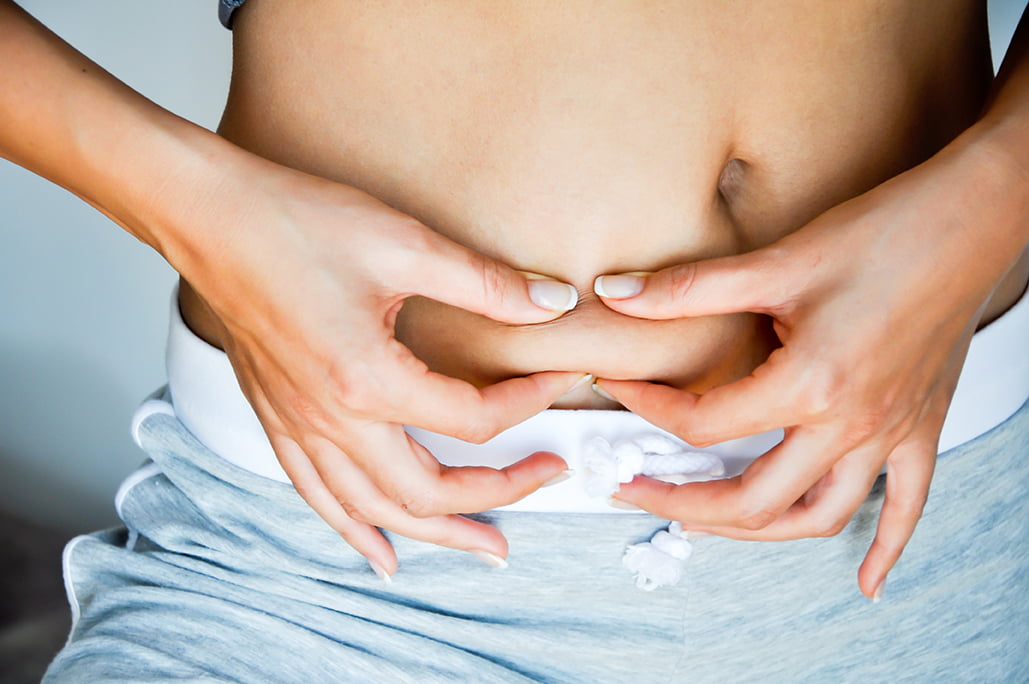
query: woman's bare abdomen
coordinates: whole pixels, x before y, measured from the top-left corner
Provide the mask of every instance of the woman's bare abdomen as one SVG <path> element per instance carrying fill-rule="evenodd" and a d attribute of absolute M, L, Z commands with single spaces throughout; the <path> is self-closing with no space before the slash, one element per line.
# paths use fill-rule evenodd
<path fill-rule="evenodd" d="M 772 243 L 827 209 L 926 159 L 975 119 L 989 86 L 990 62 L 983 6 L 975 2 L 849 3 L 780 2 L 756 8 L 748 3 L 438 2 L 250 2 L 236 15 L 234 81 L 220 132 L 232 141 L 275 161 L 360 188 L 454 240 L 510 265 L 570 282 L 581 291 L 580 306 L 556 322 L 514 327 L 423 299 L 409 299 L 398 321 L 397 336 L 436 370 L 481 384 L 546 369 L 586 371 L 601 377 L 654 379 L 700 391 L 747 374 L 775 345 L 768 324 L 756 315 L 736 315 L 663 322 L 630 319 L 609 311 L 591 294 L 597 274 L 661 268 L 679 262 L 744 252 Z M 185 311 L 192 326 L 204 328 L 201 311 Z"/>

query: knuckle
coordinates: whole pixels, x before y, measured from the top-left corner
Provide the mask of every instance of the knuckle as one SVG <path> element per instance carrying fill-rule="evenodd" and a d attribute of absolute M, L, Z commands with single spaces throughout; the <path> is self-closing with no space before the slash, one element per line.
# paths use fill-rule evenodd
<path fill-rule="evenodd" d="M 668 295 L 674 300 L 682 300 L 687 298 L 696 280 L 697 268 L 695 264 L 684 264 L 671 269 L 667 273 L 667 281 Z"/>
<path fill-rule="evenodd" d="M 492 414 L 489 407 L 480 394 L 474 405 L 474 415 L 470 415 L 467 423 L 459 427 L 455 436 L 465 441 L 477 444 L 482 444 L 488 441 L 501 432 L 503 428 L 497 416 Z"/>
<path fill-rule="evenodd" d="M 413 266 L 421 255 L 436 252 L 435 235 L 420 222 L 410 217 L 405 216 L 394 221 L 390 226 L 390 234 L 395 238 L 395 242 L 398 247 L 398 260 L 394 262 L 394 266 L 407 267 Z"/>
<path fill-rule="evenodd" d="M 494 416 L 484 416 L 472 422 L 471 426 L 472 430 L 470 441 L 479 444 L 485 443 L 503 431 L 503 427 L 498 419 Z"/>
<path fill-rule="evenodd" d="M 320 405 L 309 397 L 295 392 L 286 399 L 287 409 L 294 418 L 304 424 L 312 427 L 319 431 L 324 432 L 328 431 L 330 423 Z"/>
<path fill-rule="evenodd" d="M 488 258 L 478 258 L 478 268 L 483 297 L 484 301 L 488 302 L 497 307 L 502 307 L 506 298 L 508 277 L 505 268 L 498 263 Z"/>
<path fill-rule="evenodd" d="M 497 434 L 497 431 L 485 423 L 477 422 L 468 426 L 465 431 L 465 436 L 461 439 L 476 444 L 482 444 L 488 441 Z"/>
<path fill-rule="evenodd" d="M 807 418 L 819 418 L 829 414 L 844 401 L 844 379 L 843 374 L 833 367 L 821 364 L 810 370 L 798 402 L 802 412 Z"/>
<path fill-rule="evenodd" d="M 841 533 L 846 527 L 849 522 L 849 517 L 841 515 L 826 516 L 816 521 L 814 536 L 821 537 L 832 537 Z"/>
<path fill-rule="evenodd" d="M 405 215 L 402 219 L 398 220 L 396 226 L 397 235 L 401 237 L 402 244 L 413 252 L 419 254 L 435 250 L 437 239 L 437 234 L 416 219 Z"/>
<path fill-rule="evenodd" d="M 889 409 L 885 406 L 875 406 L 862 412 L 850 421 L 844 440 L 855 444 L 864 442 L 881 431 L 885 425 Z"/>
<path fill-rule="evenodd" d="M 425 256 L 439 253 L 438 236 L 416 219 L 407 216 L 399 217 L 391 217 L 388 226 L 384 226 L 382 232 L 391 238 L 385 251 L 375 263 L 375 272 L 381 276 L 383 284 L 408 282 L 411 275 L 425 268 Z"/>
<path fill-rule="evenodd" d="M 676 433 L 685 441 L 692 446 L 702 448 L 711 446 L 717 442 L 717 441 L 711 429 L 705 426 L 699 426 L 688 423 L 682 419 L 677 426 Z"/>
<path fill-rule="evenodd" d="M 779 517 L 779 512 L 768 507 L 762 507 L 757 510 L 748 510 L 741 513 L 735 525 L 745 530 L 758 531 L 767 527 Z"/>
<path fill-rule="evenodd" d="M 424 540 L 440 546 L 452 548 L 462 548 L 462 540 L 457 531 L 448 525 L 440 529 L 434 529 L 428 537 Z"/>
<path fill-rule="evenodd" d="M 314 506 L 314 502 L 317 502 L 317 496 L 320 492 L 312 485 L 302 481 L 300 482 L 293 482 L 294 488 L 299 496 L 305 501 Z"/>
<path fill-rule="evenodd" d="M 332 375 L 332 384 L 335 397 L 340 406 L 350 413 L 362 415 L 370 413 L 381 404 L 373 383 L 363 381 L 353 369 L 335 371 Z"/>
<path fill-rule="evenodd" d="M 402 490 L 396 495 L 395 501 L 402 510 L 409 515 L 416 518 L 426 518 L 435 515 L 433 504 L 433 498 L 430 491 L 422 490 L 416 491 Z"/>
<path fill-rule="evenodd" d="M 890 501 L 890 505 L 902 514 L 906 518 L 919 519 L 923 513 L 927 498 L 927 492 L 921 492 L 907 495 L 893 496 Z"/>
<path fill-rule="evenodd" d="M 375 524 L 376 518 L 373 511 L 369 507 L 350 501 L 340 501 L 340 505 L 348 517 L 356 522 L 368 524 Z"/>

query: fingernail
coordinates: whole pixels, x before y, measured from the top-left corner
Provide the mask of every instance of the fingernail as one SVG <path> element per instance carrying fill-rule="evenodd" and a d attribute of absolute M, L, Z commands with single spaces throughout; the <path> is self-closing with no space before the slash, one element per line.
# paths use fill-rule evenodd
<path fill-rule="evenodd" d="M 367 560 L 368 564 L 372 570 L 378 577 L 380 580 L 386 584 L 392 584 L 392 577 L 385 571 L 385 569 L 376 562 L 372 560 Z"/>
<path fill-rule="evenodd" d="M 618 400 L 616 399 L 606 391 L 598 384 L 595 381 L 592 385 L 592 390 L 597 394 L 602 397 L 611 401 L 617 402 Z"/>
<path fill-rule="evenodd" d="M 601 297 L 613 299 L 624 299 L 631 298 L 639 294 L 643 289 L 645 281 L 643 276 L 631 274 L 617 274 L 597 277 L 594 282 L 594 292 Z"/>
<path fill-rule="evenodd" d="M 550 479 L 544 482 L 541 486 L 541 488 L 555 485 L 568 480 L 574 475 L 574 471 L 569 469 L 562 472 Z"/>
<path fill-rule="evenodd" d="M 492 567 L 499 569 L 505 569 L 509 566 L 506 560 L 488 551 L 475 549 L 477 550 L 471 550 L 470 553 Z"/>
<path fill-rule="evenodd" d="M 643 510 L 636 506 L 630 503 L 619 500 L 613 498 L 609 498 L 608 501 L 609 506 L 617 509 L 631 511 L 638 511 Z"/>
<path fill-rule="evenodd" d="M 530 272 L 521 272 L 528 281 L 528 291 L 530 298 L 538 307 L 551 311 L 564 313 L 574 308 L 578 301 L 578 292 L 575 287 L 570 284 L 561 282 L 551 278 Z"/>
<path fill-rule="evenodd" d="M 566 396 L 573 393 L 586 384 L 594 381 L 594 376 L 591 374 L 585 374 L 570 387 L 562 396 Z"/>
<path fill-rule="evenodd" d="M 873 594 L 872 600 L 873 604 L 878 604 L 881 600 L 886 582 L 886 578 L 884 578 L 879 584 L 876 588 Z"/>

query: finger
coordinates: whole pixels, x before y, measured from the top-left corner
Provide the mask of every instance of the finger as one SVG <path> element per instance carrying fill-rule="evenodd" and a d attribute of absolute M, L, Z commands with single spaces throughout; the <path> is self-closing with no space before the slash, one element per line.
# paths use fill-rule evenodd
<path fill-rule="evenodd" d="M 560 397 L 571 391 L 584 376 L 578 373 L 544 372 L 520 378 L 514 378 L 480 389 L 465 390 L 456 388 L 449 378 L 437 383 L 443 376 L 429 378 L 419 396 L 433 396 L 435 405 L 413 403 L 400 410 L 406 417 L 401 422 L 476 443 L 483 443 L 511 426 L 518 424 L 548 408 Z"/>
<path fill-rule="evenodd" d="M 376 489 L 393 501 L 402 503 L 420 517 L 487 510 L 518 500 L 564 471 L 568 465 L 556 455 L 539 453 L 502 470 L 487 468 L 450 469 L 444 467 L 428 452 L 407 435 L 399 424 L 338 418 L 323 425 L 325 437 L 310 434 L 300 448 L 313 462 L 323 479 L 356 463 L 360 468 L 349 478 L 330 488 L 337 500 L 363 500 L 361 489 L 350 489 L 347 482 L 357 482 L 357 476 L 367 472 Z M 285 433 L 304 434 L 310 432 L 305 424 L 284 424 L 269 406 L 260 388 L 250 394 L 253 405 L 265 424 L 274 428 L 268 434 Z M 583 374 L 567 373 L 550 373 L 539 379 L 545 384 L 550 376 L 570 376 L 572 380 Z M 449 382 L 476 393 L 475 387 L 446 377 Z M 364 516 L 361 521 L 373 520 L 380 525 L 381 516 Z M 461 419 L 474 421 L 475 415 L 465 412 Z M 566 382 L 559 385 L 559 389 L 568 386 Z"/>
<path fill-rule="evenodd" d="M 768 248 L 744 254 L 678 265 L 649 274 L 637 272 L 599 276 L 594 283 L 594 291 L 607 306 L 621 313 L 642 318 L 665 319 L 742 312 L 767 313 L 783 301 L 789 291 L 787 267 L 789 262 L 770 258 Z"/>
<path fill-rule="evenodd" d="M 861 590 L 868 598 L 879 599 L 887 575 L 897 561 L 912 535 L 920 519 L 927 498 L 936 460 L 936 446 L 934 440 L 913 438 L 898 445 L 888 461 L 885 499 L 879 521 L 875 538 L 858 572 L 858 579 Z"/>
<path fill-rule="evenodd" d="M 390 357 L 380 358 L 373 374 L 381 396 L 389 398 L 391 405 L 377 411 L 381 419 L 414 426 L 473 442 L 480 443 L 546 409 L 560 397 L 592 378 L 581 372 L 548 371 L 503 381 L 480 389 L 464 381 L 429 371 L 425 364 L 414 358 L 404 346 Z M 404 387 L 404 392 L 386 392 L 389 387 Z"/>
<path fill-rule="evenodd" d="M 400 260 L 390 269 L 388 283 L 398 292 L 420 295 L 501 321 L 516 324 L 537 323 L 553 319 L 574 308 L 578 300 L 578 292 L 574 286 L 537 274 L 526 274 L 464 247 L 426 227 L 408 246 L 417 245 L 404 260 Z"/>
<path fill-rule="evenodd" d="M 506 557 L 508 550 L 506 539 L 496 528 L 458 515 L 443 515 L 428 517 L 413 517 L 404 505 L 386 496 L 371 476 L 332 444 L 324 440 L 317 440 L 317 446 L 310 446 L 307 451 L 312 455 L 311 461 L 325 487 L 331 492 L 337 507 L 341 507 L 349 518 L 395 532 L 406 537 L 451 548 L 470 551 L 482 550 L 501 558 Z"/>
<path fill-rule="evenodd" d="M 638 381 L 597 380 L 595 384 L 631 411 L 638 414 L 650 422 L 678 436 L 694 446 L 700 447 L 801 423 L 812 417 L 804 411 L 796 375 L 789 364 L 780 360 L 785 357 L 785 350 L 779 349 L 749 376 L 699 395 L 663 385 Z"/>
<path fill-rule="evenodd" d="M 299 494 L 316 513 L 349 544 L 372 564 L 373 571 L 376 565 L 389 576 L 395 574 L 398 564 L 396 554 L 391 544 L 375 527 L 355 520 L 349 517 L 323 482 L 317 471 L 297 443 L 287 437 L 275 435 L 271 441 L 276 454 Z"/>
<path fill-rule="evenodd" d="M 569 465 L 559 456 L 550 452 L 536 452 L 506 467 L 498 469 L 487 467 L 465 466 L 459 467 L 441 466 L 434 496 L 435 510 L 425 508 L 431 504 L 423 504 L 422 509 L 414 514 L 471 513 L 484 511 L 511 504 L 522 499 L 567 471 Z M 422 454 L 422 458 L 436 460 L 428 450 L 411 437 L 406 435 L 412 449 Z"/>
<path fill-rule="evenodd" d="M 408 515 L 421 518 L 450 514 L 481 512 L 514 502 L 529 494 L 567 469 L 567 465 L 559 456 L 541 451 L 502 469 L 483 467 L 450 467 L 442 465 L 431 453 L 396 425 L 375 424 L 362 431 L 361 442 L 352 444 L 347 451 L 350 458 L 379 490 Z M 340 481 L 340 488 L 332 488 L 335 493 L 350 486 L 346 481 Z M 319 470 L 326 477 L 326 469 L 319 463 Z"/>
<path fill-rule="evenodd" d="M 747 541 L 782 541 L 802 538 L 835 536 L 843 530 L 866 499 L 880 473 L 882 459 L 878 446 L 870 446 L 854 452 L 842 459 L 822 478 L 795 503 L 780 516 L 763 529 L 753 530 L 722 526 L 705 526 L 685 525 L 686 529 Z"/>
<path fill-rule="evenodd" d="M 829 432 L 796 428 L 790 431 L 784 441 L 756 460 L 739 477 L 677 486 L 640 476 L 622 487 L 613 497 L 630 503 L 666 519 L 702 526 L 718 527 L 722 526 L 753 530 L 764 529 L 777 519 L 828 472 L 841 455 Z"/>

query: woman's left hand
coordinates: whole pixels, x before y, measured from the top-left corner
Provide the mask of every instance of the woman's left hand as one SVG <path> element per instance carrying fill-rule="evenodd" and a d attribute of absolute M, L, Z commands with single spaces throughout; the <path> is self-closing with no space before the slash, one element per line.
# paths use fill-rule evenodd
<path fill-rule="evenodd" d="M 619 296 L 602 298 L 608 307 L 631 316 L 660 319 L 750 311 L 771 316 L 782 345 L 752 375 L 700 395 L 646 382 L 601 380 L 599 386 L 631 410 L 699 447 L 783 427 L 785 439 L 736 478 L 677 486 L 642 477 L 622 487 L 616 497 L 668 519 L 683 521 L 688 529 L 748 540 L 779 540 L 837 534 L 849 521 L 886 465 L 886 492 L 876 535 L 858 575 L 862 593 L 874 598 L 914 531 L 929 490 L 940 432 L 970 341 L 987 301 L 1025 245 L 1027 215 L 1024 187 L 999 153 L 979 147 L 955 145 L 923 164 L 831 210 L 776 243 L 746 254 L 675 266 L 646 276 L 620 275 L 599 278 L 597 291 Z"/>

